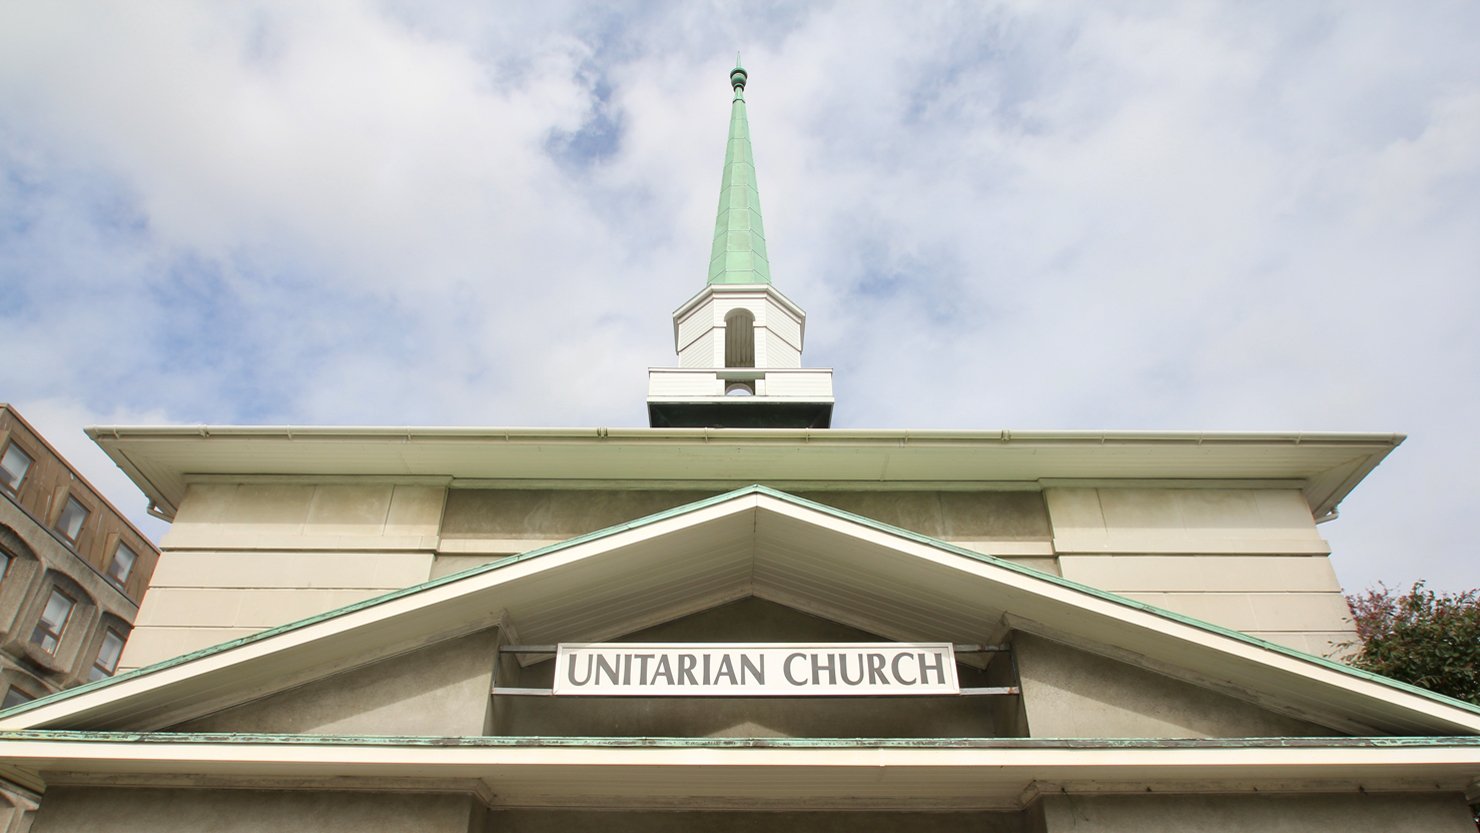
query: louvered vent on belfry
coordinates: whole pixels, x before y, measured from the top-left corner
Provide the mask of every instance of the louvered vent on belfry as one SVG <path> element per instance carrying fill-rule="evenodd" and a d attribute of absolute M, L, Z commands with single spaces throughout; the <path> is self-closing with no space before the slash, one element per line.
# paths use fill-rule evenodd
<path fill-rule="evenodd" d="M 737 309 L 727 313 L 725 320 L 725 366 L 731 368 L 755 368 L 755 317 L 749 310 Z"/>

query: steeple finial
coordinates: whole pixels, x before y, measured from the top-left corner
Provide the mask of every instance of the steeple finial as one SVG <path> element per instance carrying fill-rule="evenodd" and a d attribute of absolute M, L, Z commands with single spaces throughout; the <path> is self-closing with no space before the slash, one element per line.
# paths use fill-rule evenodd
<path fill-rule="evenodd" d="M 735 99 L 743 99 L 743 93 L 748 75 L 741 63 L 740 54 L 737 50 L 737 55 L 735 68 L 731 72 L 730 77 Z"/>
<path fill-rule="evenodd" d="M 722 185 L 708 277 L 708 284 L 769 284 L 771 280 L 743 93 L 748 76 L 737 55 L 736 65 L 729 75 L 734 94 Z"/>

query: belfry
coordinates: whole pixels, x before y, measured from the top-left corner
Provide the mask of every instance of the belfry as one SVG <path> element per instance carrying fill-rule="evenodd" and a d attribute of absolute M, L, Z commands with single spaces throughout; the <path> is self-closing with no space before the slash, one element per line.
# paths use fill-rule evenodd
<path fill-rule="evenodd" d="M 829 428 L 833 405 L 832 370 L 803 368 L 801 362 L 806 320 L 804 311 L 773 286 L 744 97 L 748 73 L 738 64 L 730 74 L 733 100 L 720 196 L 706 286 L 673 314 L 674 339 L 680 367 L 649 370 L 648 414 L 651 427 Z"/>

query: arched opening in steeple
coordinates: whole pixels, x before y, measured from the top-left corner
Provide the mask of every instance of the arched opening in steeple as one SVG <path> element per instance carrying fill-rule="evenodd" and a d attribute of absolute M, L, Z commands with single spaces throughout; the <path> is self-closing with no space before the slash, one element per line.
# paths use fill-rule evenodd
<path fill-rule="evenodd" d="M 728 313 L 725 318 L 725 368 L 755 368 L 755 317 L 749 310 L 737 309 Z"/>

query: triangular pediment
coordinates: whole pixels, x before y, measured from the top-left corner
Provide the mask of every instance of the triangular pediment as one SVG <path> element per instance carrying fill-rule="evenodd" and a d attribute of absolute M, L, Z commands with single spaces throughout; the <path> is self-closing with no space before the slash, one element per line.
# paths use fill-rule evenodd
<path fill-rule="evenodd" d="M 752 596 L 890 639 L 976 643 L 997 641 L 1015 631 L 1156 672 L 1280 713 L 1353 734 L 1480 734 L 1480 710 L 1342 666 L 756 485 L 497 562 L 37 701 L 5 714 L 0 729 L 153 731 L 444 641 L 514 622 L 521 643 L 604 641 Z"/>
<path fill-rule="evenodd" d="M 501 650 L 496 628 L 452 639 L 166 728 L 169 733 L 205 733 L 264 736 L 315 735 L 456 737 L 476 736 L 571 737 L 805 738 L 810 737 L 932 737 L 936 735 L 983 737 L 1013 735 L 1017 698 L 934 697 L 924 698 L 683 698 L 666 700 L 659 709 L 647 698 L 558 698 L 522 695 L 551 690 L 556 661 L 547 654 L 522 667 L 507 652 L 495 668 L 488 660 Z M 874 634 L 751 596 L 626 635 L 613 643 L 666 644 L 724 643 L 729 644 L 786 643 L 804 645 L 878 643 L 889 641 Z M 985 672 L 960 664 L 956 674 L 963 688 L 995 685 L 1011 672 L 1003 660 Z"/>

